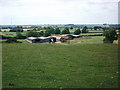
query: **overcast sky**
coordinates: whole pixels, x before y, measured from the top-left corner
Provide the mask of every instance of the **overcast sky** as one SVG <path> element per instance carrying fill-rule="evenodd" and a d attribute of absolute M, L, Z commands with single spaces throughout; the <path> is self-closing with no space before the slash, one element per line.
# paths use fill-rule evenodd
<path fill-rule="evenodd" d="M 118 23 L 118 1 L 120 0 L 0 0 L 0 12 L 1 10 L 0 17 L 0 24 L 10 24 L 14 25 L 18 24 L 101 24 L 105 23 L 112 24 Z"/>

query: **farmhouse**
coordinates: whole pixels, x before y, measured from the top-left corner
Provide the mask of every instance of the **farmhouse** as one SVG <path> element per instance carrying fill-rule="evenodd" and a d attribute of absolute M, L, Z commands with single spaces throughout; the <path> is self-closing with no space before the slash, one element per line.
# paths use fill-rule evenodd
<path fill-rule="evenodd" d="M 26 40 L 31 43 L 47 43 L 47 42 L 51 43 L 52 41 L 52 43 L 56 42 L 56 38 L 54 37 L 27 37 L 27 39 Z"/>

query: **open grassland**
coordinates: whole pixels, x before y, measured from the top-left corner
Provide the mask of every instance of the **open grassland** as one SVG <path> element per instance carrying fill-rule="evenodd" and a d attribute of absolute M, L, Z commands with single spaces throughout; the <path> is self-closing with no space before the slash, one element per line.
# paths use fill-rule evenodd
<path fill-rule="evenodd" d="M 2 54 L 3 57 L 2 62 L 3 68 L 2 66 L 3 72 L 3 88 L 101 88 L 99 87 L 106 88 L 117 88 L 118 82 L 118 48 L 117 44 L 103 44 L 102 41 L 96 41 L 98 40 L 102 40 L 102 38 L 100 37 L 95 37 L 88 40 L 89 43 L 85 44 L 85 40 L 83 43 L 79 43 L 74 45 L 70 45 L 52 44 L 37 43 L 33 44 L 23 41 L 23 43 L 10 43 L 12 44 L 3 43 L 2 48 L 3 49 Z M 97 43 L 90 44 L 90 42 L 92 42 L 94 41 Z"/>

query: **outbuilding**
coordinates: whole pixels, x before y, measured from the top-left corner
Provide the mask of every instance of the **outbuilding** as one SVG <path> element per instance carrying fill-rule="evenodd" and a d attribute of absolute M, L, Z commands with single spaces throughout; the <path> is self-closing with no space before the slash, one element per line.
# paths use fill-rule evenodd
<path fill-rule="evenodd" d="M 27 37 L 27 39 L 26 40 L 31 43 L 49 43 L 47 42 L 51 43 L 52 41 L 52 43 L 56 42 L 56 38 L 54 37 Z"/>

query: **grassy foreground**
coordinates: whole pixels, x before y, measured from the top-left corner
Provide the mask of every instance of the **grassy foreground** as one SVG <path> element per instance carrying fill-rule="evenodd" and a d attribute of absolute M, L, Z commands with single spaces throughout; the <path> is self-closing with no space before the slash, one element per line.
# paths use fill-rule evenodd
<path fill-rule="evenodd" d="M 3 49 L 2 55 L 3 55 L 2 63 L 3 73 L 3 88 L 101 88 L 99 87 L 106 88 L 117 88 L 118 86 L 118 61 L 117 44 L 104 44 L 100 43 L 96 44 L 81 44 L 71 45 L 51 44 L 43 44 L 37 43 L 39 44 L 21 43 L 13 43 L 11 44 L 3 43 L 2 47 Z"/>

